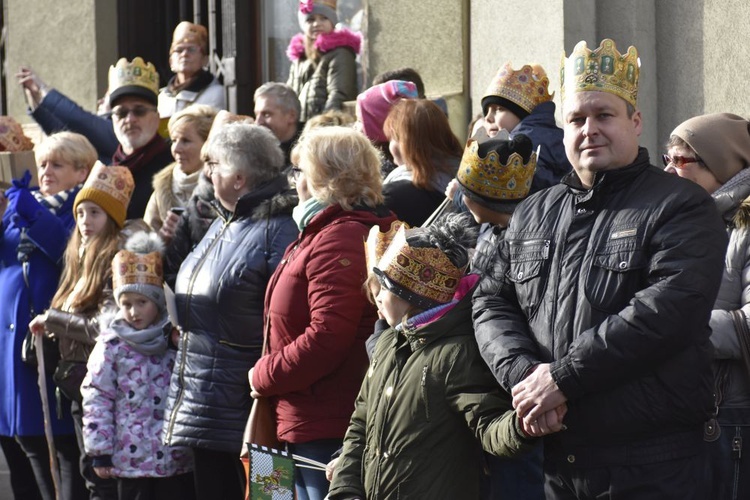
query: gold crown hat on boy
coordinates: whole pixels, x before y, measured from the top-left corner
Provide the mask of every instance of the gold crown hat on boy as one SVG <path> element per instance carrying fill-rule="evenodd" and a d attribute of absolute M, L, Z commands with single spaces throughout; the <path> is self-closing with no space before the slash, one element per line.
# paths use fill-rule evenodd
<path fill-rule="evenodd" d="M 637 50 L 634 46 L 630 46 L 625 54 L 618 52 L 614 41 L 610 39 L 604 39 L 598 48 L 592 51 L 587 46 L 586 41 L 580 41 L 574 48 L 568 58 L 563 51 L 561 66 L 561 97 L 563 103 L 566 94 L 585 91 L 604 91 L 618 96 L 636 108 L 640 63 Z"/>
<path fill-rule="evenodd" d="M 365 243 L 365 250 L 367 273 L 372 272 L 374 267 L 377 265 L 398 231 L 403 225 L 407 230 L 410 226 L 402 221 L 396 220 L 391 223 L 389 229 L 385 232 L 381 232 L 378 225 L 373 226 L 370 231 L 367 239 Z"/>
<path fill-rule="evenodd" d="M 497 103 L 516 113 L 514 107 L 518 106 L 525 114 L 529 114 L 540 104 L 552 100 L 555 95 L 548 92 L 549 80 L 543 68 L 539 64 L 526 65 L 515 71 L 510 62 L 506 62 L 498 71 L 488 87 L 482 99 L 483 110 L 492 99 L 501 101 Z"/>
<path fill-rule="evenodd" d="M 134 189 L 134 182 L 132 174 L 127 167 L 117 166 L 106 166 L 100 162 L 96 162 L 82 188 L 78 193 L 74 201 L 73 212 L 75 213 L 78 205 L 84 201 L 92 201 L 101 207 L 115 222 L 121 229 L 125 224 L 127 207 Z"/>
<path fill-rule="evenodd" d="M 158 104 L 159 81 L 159 76 L 153 64 L 147 63 L 140 57 L 136 57 L 130 62 L 125 58 L 121 58 L 115 66 L 110 66 L 108 79 L 110 94 L 110 103 L 114 106 L 118 98 L 126 95 L 130 95 L 142 98 L 150 102 L 154 105 Z"/>
<path fill-rule="evenodd" d="M 148 233 L 141 231 L 132 235 L 126 243 L 125 249 L 118 252 L 112 262 L 112 277 L 115 299 L 119 301 L 119 297 L 122 293 L 129 292 L 140 293 L 163 308 L 164 303 L 163 270 L 162 258 L 163 244 L 157 233 Z"/>
<path fill-rule="evenodd" d="M 514 204 L 524 199 L 528 195 L 536 167 L 537 155 L 533 150 L 531 140 L 525 134 L 518 134 L 511 140 L 507 135 L 479 140 L 470 139 L 467 143 L 457 174 L 457 179 L 464 194 L 477 202 L 490 208 L 500 208 L 504 204 Z"/>
<path fill-rule="evenodd" d="M 378 276 L 383 286 L 396 295 L 420 308 L 425 310 L 450 301 L 453 297 L 460 280 L 464 273 L 466 266 L 459 268 L 454 265 L 442 250 L 434 247 L 412 247 L 407 240 L 409 233 L 423 230 L 418 228 L 408 230 L 402 225 L 397 231 L 390 244 L 373 270 Z"/>

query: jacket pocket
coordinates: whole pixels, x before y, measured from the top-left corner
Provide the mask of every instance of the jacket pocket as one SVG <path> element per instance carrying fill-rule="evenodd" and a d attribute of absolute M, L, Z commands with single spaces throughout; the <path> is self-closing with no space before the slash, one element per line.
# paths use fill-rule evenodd
<path fill-rule="evenodd" d="M 623 309 L 640 289 L 646 286 L 643 274 L 643 270 L 647 267 L 648 262 L 644 251 L 634 236 L 621 240 L 608 240 L 595 252 L 586 282 L 585 290 L 587 298 L 594 308 L 611 313 L 616 313 Z"/>
<path fill-rule="evenodd" d="M 550 256 L 551 244 L 551 239 L 538 238 L 540 239 L 516 239 L 507 241 L 510 254 L 508 270 L 506 274 L 507 279 L 515 285 L 516 294 L 527 318 L 531 318 L 536 312 L 542 300 L 547 279 L 547 269 Z"/>

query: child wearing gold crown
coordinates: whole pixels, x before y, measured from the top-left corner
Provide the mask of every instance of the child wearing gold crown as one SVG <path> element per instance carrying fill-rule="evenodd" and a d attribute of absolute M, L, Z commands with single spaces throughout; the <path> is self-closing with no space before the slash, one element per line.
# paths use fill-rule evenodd
<path fill-rule="evenodd" d="M 359 53 L 361 45 L 361 39 L 359 35 L 345 28 L 335 28 L 338 18 L 336 10 L 336 0 L 299 0 L 298 19 L 302 32 L 293 37 L 287 49 L 286 53 L 292 64 L 287 83 L 298 95 L 301 106 L 300 121 L 304 123 L 312 117 L 329 110 L 341 110 L 344 102 L 353 100 L 358 96 L 356 58 Z"/>
<path fill-rule="evenodd" d="M 480 235 L 472 261 L 472 272 L 479 274 L 483 280 L 477 287 L 482 289 L 494 286 L 503 278 L 506 268 L 496 265 L 496 257 L 512 214 L 516 207 L 529 193 L 536 166 L 537 157 L 530 139 L 525 134 L 517 134 L 511 139 L 501 134 L 479 140 L 470 139 L 465 149 L 457 176 L 461 196 L 464 203 L 480 227 Z M 521 457 L 509 458 L 498 457 L 484 454 L 489 474 L 483 485 L 483 499 L 503 498 L 544 499 L 542 466 L 543 454 L 542 445 L 538 443 L 532 452 Z M 483 355 L 487 344 L 493 341 L 485 336 L 476 335 L 480 351 Z"/>
<path fill-rule="evenodd" d="M 468 248 L 474 244 L 475 234 L 467 226 L 466 216 L 449 215 L 430 227 L 407 230 L 400 227 L 373 269 L 382 285 L 375 303 L 391 327 L 383 333 L 378 341 L 345 438 L 343 452 L 335 471 L 329 495 L 332 500 L 360 498 L 478 498 L 481 472 L 480 453 L 481 448 L 499 455 L 511 456 L 530 448 L 534 441 L 523 434 L 518 418 L 512 409 L 509 396 L 501 391 L 479 354 L 471 323 L 471 296 L 479 277 L 463 273 L 469 263 Z M 376 227 L 368 239 L 368 248 L 379 243 L 380 236 Z"/>
<path fill-rule="evenodd" d="M 117 478 L 119 499 L 194 498 L 191 455 L 187 449 L 163 445 L 161 438 L 168 387 L 176 352 L 168 347 L 173 329 L 166 311 L 162 269 L 162 244 L 158 234 L 139 232 L 129 238 L 124 249 L 117 253 L 112 263 L 113 289 L 117 309 L 111 309 L 100 316 L 102 331 L 88 360 L 88 371 L 81 388 L 83 399 L 83 440 L 86 453 L 91 458 L 94 471 L 100 478 Z"/>

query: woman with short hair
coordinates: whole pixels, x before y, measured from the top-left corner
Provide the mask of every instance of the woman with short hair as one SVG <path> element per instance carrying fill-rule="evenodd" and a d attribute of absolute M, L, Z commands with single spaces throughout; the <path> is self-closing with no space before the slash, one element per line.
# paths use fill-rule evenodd
<path fill-rule="evenodd" d="M 298 233 L 291 214 L 297 198 L 289 192 L 286 177 L 282 174 L 283 156 L 275 136 L 265 127 L 242 124 L 228 124 L 212 134 L 205 146 L 207 165 L 214 188 L 218 215 L 203 238 L 183 262 L 177 276 L 175 287 L 178 322 L 181 332 L 176 362 L 170 384 L 164 439 L 169 446 L 187 446 L 193 450 L 195 461 L 194 477 L 198 499 L 241 499 L 244 491 L 243 469 L 239 459 L 244 428 L 250 409 L 249 386 L 246 374 L 261 354 L 263 299 L 269 278 L 281 260 L 284 250 Z"/>
<path fill-rule="evenodd" d="M 276 412 L 278 439 L 286 443 L 291 452 L 326 463 L 341 445 L 368 362 L 364 342 L 372 332 L 377 315 L 361 289 L 367 275 L 363 242 L 375 224 L 384 232 L 395 218 L 383 204 L 380 173 L 380 156 L 366 137 L 350 128 L 323 127 L 305 132 L 291 153 L 299 203 L 294 212 L 294 218 L 301 232 L 296 241 L 289 246 L 267 289 L 264 314 L 268 339 L 268 353 L 257 362 L 249 375 L 255 396 L 270 396 Z M 323 472 L 298 468 L 295 473 L 297 497 L 301 499 L 322 499 L 327 495 L 328 483 Z"/>
<path fill-rule="evenodd" d="M 97 158 L 96 150 L 84 136 L 70 132 L 61 132 L 48 137 L 37 147 L 36 156 L 38 165 L 39 189 L 29 186 L 30 176 L 13 181 L 13 186 L 0 196 L 0 216 L 2 220 L 0 244 L 0 331 L 0 351 L 3 382 L 0 386 L 0 436 L 16 438 L 31 462 L 37 485 L 44 500 L 55 498 L 43 422 L 42 403 L 38 386 L 36 367 L 24 364 L 21 359 L 21 345 L 31 319 L 49 307 L 62 272 L 62 259 L 69 237 L 75 226 L 72 207 L 77 194 Z M 51 426 L 54 433 L 61 478 L 60 499 L 71 499 L 86 495 L 85 485 L 79 471 L 79 453 L 67 400 L 61 402 L 59 415 L 56 411 L 55 382 L 47 375 L 47 400 L 51 409 Z M 9 463 L 12 472 L 15 464 Z"/>

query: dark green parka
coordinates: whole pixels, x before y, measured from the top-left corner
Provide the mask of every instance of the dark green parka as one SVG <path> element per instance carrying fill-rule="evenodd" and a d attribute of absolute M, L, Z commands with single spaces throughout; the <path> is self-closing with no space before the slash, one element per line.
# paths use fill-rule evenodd
<path fill-rule="evenodd" d="M 481 448 L 498 455 L 509 456 L 529 448 L 534 441 L 523 436 L 508 395 L 503 393 L 479 355 L 471 324 L 471 292 L 443 317 L 405 334 L 389 328 L 379 340 L 368 372 L 358 398 L 329 494 L 332 500 L 351 498 L 384 499 L 437 499 L 478 498 L 481 473 Z"/>

